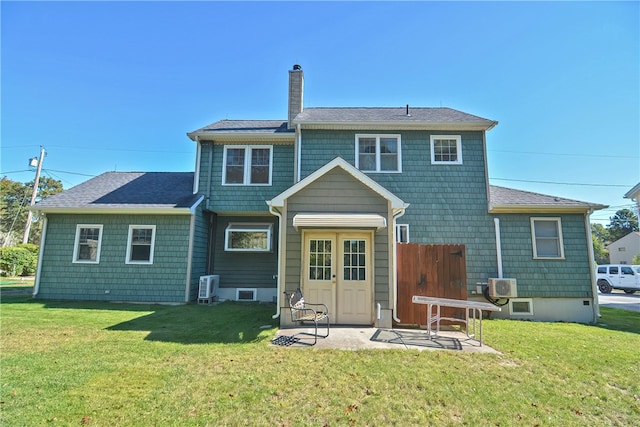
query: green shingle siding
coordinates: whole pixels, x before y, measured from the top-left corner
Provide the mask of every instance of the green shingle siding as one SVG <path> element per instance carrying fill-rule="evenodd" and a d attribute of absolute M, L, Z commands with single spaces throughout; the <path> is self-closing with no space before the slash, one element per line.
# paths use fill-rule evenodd
<path fill-rule="evenodd" d="M 275 288 L 278 282 L 272 277 L 277 274 L 277 259 L 278 237 L 277 217 L 269 215 L 270 216 L 240 216 L 236 217 L 218 216 L 216 228 L 214 264 L 214 270 L 212 274 L 220 274 L 220 288 Z M 225 240 L 225 231 L 228 223 L 273 223 L 271 252 L 226 252 L 224 246 Z"/>
<path fill-rule="evenodd" d="M 208 234 L 208 215 L 204 211 L 204 203 L 201 203 L 196 211 L 194 227 L 191 274 L 189 294 L 189 300 L 192 301 L 196 299 L 198 290 L 199 281 L 199 277 L 207 274 Z"/>
<path fill-rule="evenodd" d="M 348 131 L 304 130 L 302 134 L 301 161 L 301 178 L 306 177 L 338 156 L 355 165 L 355 134 L 401 134 L 402 173 L 368 173 L 369 176 L 410 205 L 398 222 L 410 225 L 410 242 L 426 244 L 464 244 L 466 248 L 467 281 L 469 290 L 475 291 L 475 284 L 497 276 L 497 259 L 493 216 L 487 212 L 487 189 L 483 131 L 458 132 L 422 131 Z M 530 217 L 543 215 L 500 214 L 504 276 L 517 278 L 519 294 L 523 297 L 592 297 L 583 214 L 562 214 L 565 260 L 534 260 L 532 254 Z M 273 185 L 267 187 L 221 186 L 223 146 L 203 144 L 200 173 L 200 191 L 211 189 L 211 210 L 223 212 L 268 212 L 265 202 L 294 184 L 294 146 L 290 144 L 274 144 Z M 287 290 L 300 285 L 301 253 L 300 233 L 292 228 L 293 214 L 304 211 L 353 212 L 376 211 L 374 201 L 366 190 L 352 188 L 340 176 L 330 173 L 288 200 L 286 267 L 283 273 Z M 463 164 L 459 165 L 431 165 L 430 138 L 432 134 L 461 135 Z M 386 232 L 377 232 L 376 240 L 376 301 L 388 300 L 387 243 Z M 236 274 L 232 284 L 264 282 L 264 275 L 275 287 L 271 272 L 266 275 L 266 262 L 253 277 Z M 223 250 L 224 226 L 219 223 L 216 251 L 217 267 L 221 259 L 228 260 Z M 208 177 L 208 152 L 213 149 L 212 175 Z M 233 260 L 224 268 L 233 269 L 243 262 Z M 273 271 L 277 268 L 274 254 Z"/>
<path fill-rule="evenodd" d="M 426 244 L 464 244 L 466 248 L 467 281 L 469 290 L 475 290 L 475 284 L 497 276 L 497 259 L 493 218 L 487 211 L 487 189 L 482 132 L 452 132 L 402 131 L 401 135 L 402 173 L 368 173 L 368 175 L 410 205 L 398 222 L 410 224 L 410 242 Z M 509 270 L 518 280 L 519 294 L 524 297 L 591 297 L 590 276 L 583 214 L 562 215 L 563 232 L 566 261 L 533 260 L 529 219 L 532 215 L 501 215 L 504 276 L 509 276 Z M 360 133 L 379 134 L 396 134 L 396 131 L 310 131 L 303 131 L 302 157 L 304 177 L 338 155 L 355 165 L 355 135 Z M 461 134 L 463 165 L 432 165 L 430 157 L 430 134 Z M 508 227 L 510 222 L 516 223 L 517 227 Z"/>
<path fill-rule="evenodd" d="M 487 212 L 487 201 L 483 138 L 482 132 L 372 131 L 304 131 L 302 145 L 303 177 L 339 155 L 353 164 L 355 159 L 355 134 L 401 134 L 402 173 L 366 173 L 373 179 L 410 205 L 398 222 L 410 225 L 410 240 L 415 243 L 430 244 L 465 244 L 467 252 L 467 275 L 469 290 L 475 290 L 475 285 L 497 275 L 497 267 L 493 219 Z M 462 135 L 463 165 L 432 165 L 430 157 L 430 134 L 443 134 Z"/>
<path fill-rule="evenodd" d="M 43 259 L 40 277 L 39 298 L 52 299 L 103 300 L 120 301 L 169 302 L 184 302 L 186 277 L 189 224 L 190 216 L 126 215 L 65 215 L 49 214 L 45 246 L 43 250 Z M 129 225 L 156 225 L 156 232 L 153 264 L 148 265 L 125 264 Z M 103 224 L 103 232 L 99 264 L 72 263 L 77 224 Z"/>
<path fill-rule="evenodd" d="M 222 179 L 224 148 L 223 144 L 202 143 L 201 154 L 199 192 L 210 196 L 209 209 L 218 212 L 269 212 L 265 201 L 271 199 L 291 186 L 294 178 L 293 171 L 294 149 L 293 144 L 273 144 L 272 184 L 268 186 L 262 185 L 222 185 Z M 213 160 L 211 170 L 209 168 L 210 151 L 213 150 Z M 240 142 L 228 145 L 245 145 Z M 249 140 L 246 145 L 252 145 Z"/>
<path fill-rule="evenodd" d="M 503 270 L 505 277 L 515 277 L 518 282 L 518 297 L 569 297 L 588 298 L 593 297 L 587 247 L 587 238 L 584 226 L 584 216 L 577 214 L 549 215 L 527 214 L 499 215 L 501 227 L 502 239 Z M 546 217 L 561 218 L 565 259 L 553 260 L 534 259 L 533 255 L 530 217 Z"/>

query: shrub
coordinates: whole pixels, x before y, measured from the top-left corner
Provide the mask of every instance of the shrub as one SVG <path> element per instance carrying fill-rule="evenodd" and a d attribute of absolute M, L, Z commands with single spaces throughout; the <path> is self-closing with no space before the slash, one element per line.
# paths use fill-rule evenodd
<path fill-rule="evenodd" d="M 36 270 L 38 249 L 36 245 L 27 244 L 12 247 L 0 248 L 0 268 L 6 275 L 13 276 L 20 276 L 33 275 Z"/>

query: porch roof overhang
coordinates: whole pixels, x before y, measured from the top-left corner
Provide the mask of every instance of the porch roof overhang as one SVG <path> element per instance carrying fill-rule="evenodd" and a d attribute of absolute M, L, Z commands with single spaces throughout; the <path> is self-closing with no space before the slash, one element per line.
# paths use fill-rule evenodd
<path fill-rule="evenodd" d="M 378 230 L 386 228 L 387 224 L 386 218 L 377 214 L 349 213 L 297 213 L 293 219 L 293 225 L 296 230 L 303 227 L 326 228 L 374 228 Z"/>

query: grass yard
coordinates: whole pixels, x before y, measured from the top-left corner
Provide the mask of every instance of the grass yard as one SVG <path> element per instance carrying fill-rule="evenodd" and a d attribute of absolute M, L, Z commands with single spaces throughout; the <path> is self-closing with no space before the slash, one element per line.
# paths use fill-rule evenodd
<path fill-rule="evenodd" d="M 272 318 L 273 305 L 226 303 L 215 306 L 171 306 L 33 301 L 28 295 L 11 295 L 1 298 L 1 425 L 6 426 L 180 426 L 257 425 L 274 426 L 411 425 L 530 426 L 640 425 L 640 314 L 602 308 L 601 325 L 589 325 L 491 320 L 484 322 L 485 342 L 504 354 L 476 354 L 448 351 L 375 350 L 351 351 L 282 348 L 269 345 L 276 332 Z"/>
<path fill-rule="evenodd" d="M 0 290 L 5 293 L 31 293 L 33 289 L 34 283 L 34 277 L 8 277 L 0 276 Z"/>

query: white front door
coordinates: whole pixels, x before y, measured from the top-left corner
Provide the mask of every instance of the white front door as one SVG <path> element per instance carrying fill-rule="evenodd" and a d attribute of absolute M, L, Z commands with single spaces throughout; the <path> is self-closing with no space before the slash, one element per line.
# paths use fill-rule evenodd
<path fill-rule="evenodd" d="M 321 302 L 328 306 L 332 322 L 339 324 L 373 324 L 373 280 L 372 276 L 373 268 L 372 233 L 354 232 L 306 232 L 304 236 L 303 267 L 303 286 L 302 290 L 306 301 L 310 303 Z"/>

